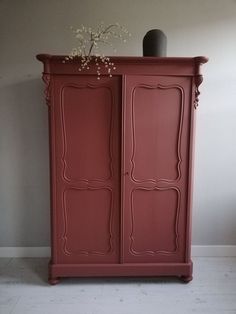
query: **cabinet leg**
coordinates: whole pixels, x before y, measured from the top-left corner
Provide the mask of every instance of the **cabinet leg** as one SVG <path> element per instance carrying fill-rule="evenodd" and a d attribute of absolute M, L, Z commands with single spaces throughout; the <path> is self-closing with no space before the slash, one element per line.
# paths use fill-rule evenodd
<path fill-rule="evenodd" d="M 59 277 L 49 277 L 48 280 L 49 284 L 52 285 L 57 285 L 55 284 L 59 283 Z"/>
<path fill-rule="evenodd" d="M 193 276 L 191 275 L 187 276 L 181 276 L 180 279 L 185 283 L 189 283 L 191 280 L 192 282 Z"/>

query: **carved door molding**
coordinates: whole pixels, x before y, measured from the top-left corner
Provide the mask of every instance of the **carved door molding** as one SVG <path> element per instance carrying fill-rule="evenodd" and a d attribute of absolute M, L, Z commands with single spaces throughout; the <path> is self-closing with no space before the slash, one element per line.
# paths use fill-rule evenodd
<path fill-rule="evenodd" d="M 123 129 L 124 152 L 122 157 L 124 170 L 123 183 L 123 257 L 124 262 L 180 262 L 184 260 L 185 254 L 185 245 L 184 241 L 187 215 L 187 196 L 188 164 L 189 152 L 187 148 L 189 144 L 189 136 L 188 131 L 190 127 L 189 91 L 191 86 L 191 80 L 187 78 L 154 76 L 125 76 L 126 97 L 123 115 L 124 122 Z"/>

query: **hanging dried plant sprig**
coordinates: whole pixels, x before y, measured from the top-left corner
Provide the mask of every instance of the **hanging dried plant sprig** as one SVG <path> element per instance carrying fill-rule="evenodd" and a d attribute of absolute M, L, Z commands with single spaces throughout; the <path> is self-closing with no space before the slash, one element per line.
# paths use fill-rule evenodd
<path fill-rule="evenodd" d="M 97 30 L 93 30 L 91 27 L 86 27 L 82 24 L 81 28 L 75 29 L 71 27 L 73 34 L 74 32 L 75 37 L 78 42 L 78 46 L 72 50 L 68 56 L 64 60 L 71 60 L 77 57 L 81 57 L 81 64 L 78 71 L 89 70 L 91 61 L 94 61 L 96 66 L 97 72 L 97 78 L 100 79 L 101 71 L 104 67 L 107 73 L 111 78 L 112 74 L 112 71 L 116 69 L 115 65 L 110 59 L 110 58 L 101 53 L 101 46 L 106 45 L 112 48 L 115 53 L 117 51 L 113 46 L 112 39 L 118 40 L 125 43 L 131 35 L 126 28 L 122 26 L 118 23 L 112 24 L 105 26 L 103 22 L 98 26 Z"/>

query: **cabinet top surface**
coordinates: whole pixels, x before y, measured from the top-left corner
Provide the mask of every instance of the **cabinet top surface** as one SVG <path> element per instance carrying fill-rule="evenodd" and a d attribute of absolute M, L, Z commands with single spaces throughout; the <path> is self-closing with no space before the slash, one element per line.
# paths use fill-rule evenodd
<path fill-rule="evenodd" d="M 128 74 L 167 75 L 181 75 L 194 76 L 200 74 L 200 66 L 208 61 L 208 58 L 203 56 L 191 57 L 148 57 L 126 56 L 112 56 L 108 58 L 112 60 L 117 67 L 116 72 L 117 75 Z M 66 60 L 67 55 L 57 55 L 43 54 L 39 54 L 35 57 L 44 64 L 44 73 L 53 74 L 74 74 L 78 75 L 78 69 L 76 65 L 79 65 L 81 61 L 81 57 L 76 57 L 71 60 Z M 86 72 L 88 74 L 96 74 L 96 69 L 95 64 L 90 64 L 90 70 Z M 86 74 L 84 73 L 80 73 L 80 75 Z"/>
<path fill-rule="evenodd" d="M 133 56 L 109 56 L 109 59 L 110 58 L 116 62 L 127 63 L 158 63 L 181 62 L 179 63 L 190 62 L 194 62 L 202 64 L 207 62 L 208 58 L 204 56 L 188 57 L 153 57 Z M 42 54 L 37 54 L 37 59 L 43 62 L 48 61 L 63 61 L 68 56 L 64 55 L 60 55 Z M 80 61 L 80 58 L 73 58 L 75 59 L 68 61 L 75 63 Z"/>

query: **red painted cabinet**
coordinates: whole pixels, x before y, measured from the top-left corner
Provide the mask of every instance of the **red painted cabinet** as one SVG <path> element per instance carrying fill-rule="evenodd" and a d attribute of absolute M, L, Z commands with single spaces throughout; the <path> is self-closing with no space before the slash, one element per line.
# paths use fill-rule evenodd
<path fill-rule="evenodd" d="M 75 276 L 153 276 L 176 275 L 187 281 L 192 279 L 192 264 L 190 256 L 191 230 L 192 156 L 194 129 L 194 116 L 199 94 L 198 87 L 202 81 L 200 65 L 208 61 L 205 57 L 187 58 L 167 58 L 113 57 L 117 69 L 111 78 L 105 75 L 97 79 L 95 66 L 92 65 L 88 71 L 78 72 L 78 60 L 63 63 L 63 56 L 38 55 L 37 58 L 44 63 L 43 78 L 46 84 L 46 100 L 49 107 L 51 183 L 51 231 L 52 255 L 49 267 L 49 283 L 56 283 L 60 277 Z"/>

